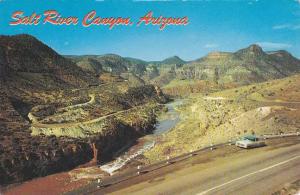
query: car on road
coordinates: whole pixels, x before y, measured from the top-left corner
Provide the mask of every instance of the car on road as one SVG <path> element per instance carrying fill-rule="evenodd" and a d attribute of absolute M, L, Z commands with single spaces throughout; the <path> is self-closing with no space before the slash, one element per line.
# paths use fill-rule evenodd
<path fill-rule="evenodd" d="M 260 147 L 265 146 L 265 142 L 258 139 L 260 138 L 257 137 L 252 135 L 250 136 L 245 136 L 240 140 L 236 141 L 235 145 L 238 147 L 244 148 L 246 149 Z"/>

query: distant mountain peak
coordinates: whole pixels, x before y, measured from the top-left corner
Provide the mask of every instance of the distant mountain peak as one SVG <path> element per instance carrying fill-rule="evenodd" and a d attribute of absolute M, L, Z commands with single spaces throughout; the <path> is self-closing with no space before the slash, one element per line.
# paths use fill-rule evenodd
<path fill-rule="evenodd" d="M 31 86 L 33 88 L 59 88 L 68 86 L 87 86 L 98 82 L 97 79 L 90 74 L 86 73 L 70 60 L 65 58 L 33 36 L 26 34 L 19 34 L 21 35 L 5 36 L 6 35 L 0 36 L 0 75 L 4 77 L 6 81 L 19 88 Z"/>
<path fill-rule="evenodd" d="M 162 61 L 160 62 L 163 64 L 182 64 L 186 63 L 186 62 L 176 55 L 165 59 Z"/>
<path fill-rule="evenodd" d="M 168 58 L 174 58 L 182 60 L 181 59 L 179 56 L 175 55 Z"/>
<path fill-rule="evenodd" d="M 263 51 L 261 47 L 257 44 L 253 44 L 248 47 L 250 49 L 248 50 L 255 51 Z"/>
<path fill-rule="evenodd" d="M 283 77 L 298 73 L 300 72 L 300 60 L 296 58 L 286 51 L 282 50 L 269 52 L 265 52 L 258 44 L 253 44 L 245 48 L 239 50 L 233 53 L 227 52 L 211 52 L 206 56 L 185 65 L 186 69 L 181 70 L 180 75 L 181 78 L 188 79 L 195 77 L 202 80 L 202 79 L 219 80 L 218 82 L 236 82 L 244 84 L 248 84 L 248 83 L 265 81 L 271 79 L 283 78 Z"/>
<path fill-rule="evenodd" d="M 112 53 L 106 53 L 108 54 L 99 55 L 102 57 L 102 56 L 106 56 L 109 57 L 107 56 L 114 57 L 122 57 L 120 55 Z"/>
<path fill-rule="evenodd" d="M 265 53 L 262 48 L 258 45 L 257 44 L 253 44 L 251 45 L 246 48 L 240 50 L 235 53 L 238 54 L 244 54 L 257 56 L 265 54 Z"/>

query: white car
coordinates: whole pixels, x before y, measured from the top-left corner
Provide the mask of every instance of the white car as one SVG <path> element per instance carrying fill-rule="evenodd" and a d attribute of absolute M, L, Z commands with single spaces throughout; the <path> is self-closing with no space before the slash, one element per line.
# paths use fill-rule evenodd
<path fill-rule="evenodd" d="M 237 141 L 236 140 L 236 144 L 235 145 L 239 147 L 247 149 L 248 148 L 253 148 L 265 146 L 265 142 L 263 141 L 253 141 L 246 139 Z"/>

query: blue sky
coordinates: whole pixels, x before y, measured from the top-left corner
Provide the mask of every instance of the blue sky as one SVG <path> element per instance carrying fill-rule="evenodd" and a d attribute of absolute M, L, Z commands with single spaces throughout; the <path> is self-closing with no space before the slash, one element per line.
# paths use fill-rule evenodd
<path fill-rule="evenodd" d="M 234 51 L 254 43 L 259 43 L 266 51 L 284 49 L 300 59 L 300 0 L 200 0 L 171 1 L 173 0 L 155 1 L 140 0 L 132 1 L 86 0 L 0 0 L 0 34 L 11 35 L 25 33 L 35 36 L 61 54 L 101 54 L 112 53 L 149 60 L 160 60 L 170 56 L 177 55 L 186 60 L 197 59 L 212 51 Z M 188 16 L 190 23 L 186 26 L 168 26 L 161 32 L 157 26 L 143 26 L 137 27 L 133 25 L 129 27 L 117 26 L 110 30 L 105 26 L 96 26 L 85 28 L 81 25 L 71 26 L 56 26 L 48 24 L 33 26 L 26 25 L 10 26 L 11 15 L 14 11 L 23 10 L 27 16 L 34 12 L 40 14 L 49 9 L 56 10 L 64 16 L 76 16 L 80 19 L 91 10 L 96 10 L 99 17 L 131 17 L 135 23 L 149 11 L 153 11 L 155 16 L 179 17 Z"/>

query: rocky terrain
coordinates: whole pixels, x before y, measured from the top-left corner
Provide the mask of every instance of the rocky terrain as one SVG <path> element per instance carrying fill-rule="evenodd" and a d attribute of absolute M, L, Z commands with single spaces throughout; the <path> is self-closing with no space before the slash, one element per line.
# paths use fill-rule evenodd
<path fill-rule="evenodd" d="M 105 55 L 83 56 L 68 56 L 80 67 L 88 72 L 92 72 L 97 75 L 105 72 L 117 75 L 124 73 L 129 72 L 142 79 L 147 83 L 155 84 L 163 88 L 166 93 L 175 96 L 189 93 L 202 92 L 206 88 L 210 88 L 214 85 L 213 90 L 220 90 L 274 79 L 282 78 L 293 75 L 300 72 L 300 61 L 289 53 L 283 50 L 269 52 L 263 51 L 261 47 L 254 44 L 246 48 L 233 52 L 213 52 L 201 58 L 191 61 L 183 61 L 179 56 L 175 56 L 159 61 L 145 61 L 133 58 L 127 58 L 112 54 Z M 181 94 L 177 92 L 182 92 Z"/>
<path fill-rule="evenodd" d="M 187 90 L 191 93 L 199 92 L 203 92 L 202 88 L 211 88 L 210 86 L 217 84 L 216 89 L 214 86 L 213 90 L 217 90 L 266 81 L 272 79 L 284 78 L 284 77 L 293 75 L 300 72 L 300 61 L 287 52 L 282 50 L 271 52 L 265 52 L 257 45 L 253 45 L 233 53 L 227 52 L 214 52 L 210 53 L 206 56 L 194 61 L 189 62 L 180 67 L 176 67 L 164 74 L 163 80 L 158 78 L 156 84 L 163 86 L 165 92 L 174 95 L 178 95 L 180 91 L 184 91 L 181 95 L 186 94 Z M 198 82 L 200 81 L 207 81 L 205 82 Z"/>
<path fill-rule="evenodd" d="M 97 84 L 98 80 L 75 65 L 72 61 L 65 58 L 56 53 L 56 52 L 33 37 L 29 35 L 6 36 L 0 36 L 0 60 L 1 80 L 3 80 L 7 83 L 10 83 L 9 87 L 11 90 L 14 86 L 26 88 L 40 88 L 44 89 L 47 88 L 71 86 L 87 86 L 93 84 Z"/>
<path fill-rule="evenodd" d="M 148 64 L 144 61 L 138 59 L 132 58 L 125 58 L 115 54 L 108 54 L 104 55 L 92 55 L 74 56 L 68 55 L 70 56 L 65 56 L 75 62 L 77 65 L 83 69 L 98 75 L 102 72 L 109 72 L 113 74 L 119 75 L 122 73 L 129 71 L 135 74 L 139 75 L 143 75 L 146 70 L 146 65 Z"/>
<path fill-rule="evenodd" d="M 35 38 L 29 35 L 17 35 L 15 36 L 0 36 L 0 43 L 0 97 L 1 103 L 0 108 L 0 171 L 1 185 L 20 182 L 37 177 L 71 169 L 79 165 L 87 163 L 95 164 L 109 160 L 115 152 L 127 145 L 131 144 L 139 137 L 151 132 L 156 121 L 156 111 L 160 109 L 160 104 L 168 101 L 159 89 L 151 85 L 146 85 L 137 78 L 128 76 L 127 80 L 108 74 L 107 79 L 102 81 L 94 72 L 84 70 L 76 65 L 73 61 L 62 56 Z"/>
<path fill-rule="evenodd" d="M 86 103 L 72 104 L 72 102 L 65 102 L 66 106 L 60 102 L 50 101 L 46 104 L 33 106 L 28 115 L 29 120 L 24 119 L 13 106 L 9 98 L 1 97 L 3 101 L 1 111 L 1 137 L 0 154 L 1 168 L 0 172 L 2 184 L 27 180 L 32 178 L 70 169 L 81 164 L 87 163 L 92 160 L 95 164 L 109 160 L 115 152 L 127 145 L 132 143 L 139 137 L 151 132 L 156 122 L 156 110 L 159 109 L 157 102 L 162 103 L 166 101 L 163 96 L 158 96 L 156 91 L 153 86 L 143 86 L 139 88 L 130 88 L 124 93 L 118 93 L 108 94 L 100 88 L 91 90 L 98 93 L 95 99 Z M 63 99 L 72 99 L 70 94 Z"/>
<path fill-rule="evenodd" d="M 161 61 L 149 61 L 149 62 L 142 60 L 134 58 L 126 57 L 122 57 L 118 55 L 114 54 L 108 54 L 104 55 L 89 55 L 77 56 L 71 55 L 65 56 L 70 59 L 75 63 L 82 69 L 87 72 L 99 76 L 101 81 L 101 75 L 109 73 L 114 76 L 129 72 L 134 75 L 140 78 L 149 83 L 162 85 L 169 82 L 169 80 L 166 82 L 159 82 L 160 77 L 165 77 L 164 73 L 165 74 L 173 70 L 177 67 L 180 67 L 187 62 L 181 59 L 177 56 L 170 57 Z"/>
<path fill-rule="evenodd" d="M 258 135 L 267 134 L 277 134 L 289 132 L 300 132 L 300 75 L 298 75 L 287 77 L 283 79 L 273 80 L 257 84 L 254 84 L 207 94 L 191 94 L 185 101 L 185 105 L 178 108 L 181 115 L 181 122 L 161 139 L 161 143 L 156 145 L 153 149 L 146 153 L 145 156 L 151 162 L 164 159 L 166 155 L 170 156 L 174 156 L 214 144 L 226 142 L 230 140 L 235 140 L 244 135 L 254 134 Z"/>
<path fill-rule="evenodd" d="M 282 78 L 293 74 L 300 71 L 300 61 L 287 52 L 285 51 L 276 51 L 269 53 L 263 51 L 262 48 L 257 45 L 253 45 L 233 53 L 225 52 L 213 52 L 204 57 L 190 63 L 183 67 L 183 69 L 191 69 L 190 73 L 183 71 L 181 74 L 179 69 L 178 73 L 184 78 L 193 78 L 213 80 L 220 83 L 236 82 L 248 84 L 249 83 L 265 81 L 271 79 Z"/>

